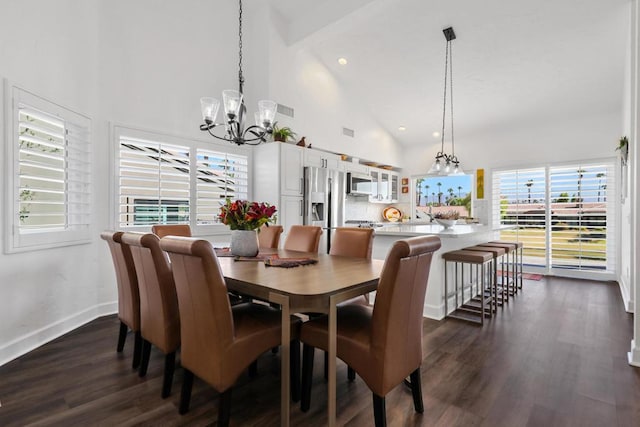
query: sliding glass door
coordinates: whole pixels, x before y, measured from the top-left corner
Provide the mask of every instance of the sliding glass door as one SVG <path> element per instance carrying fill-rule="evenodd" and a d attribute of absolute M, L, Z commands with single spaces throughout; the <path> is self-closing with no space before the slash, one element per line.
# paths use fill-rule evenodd
<path fill-rule="evenodd" d="M 525 270 L 579 277 L 590 277 L 594 274 L 612 275 L 615 271 L 615 230 L 616 226 L 615 181 L 615 169 L 613 160 L 600 162 L 584 162 L 559 166 L 549 166 L 537 168 L 497 171 L 493 172 L 493 208 L 495 225 L 508 225 L 514 228 L 501 231 L 501 239 L 523 241 Z"/>

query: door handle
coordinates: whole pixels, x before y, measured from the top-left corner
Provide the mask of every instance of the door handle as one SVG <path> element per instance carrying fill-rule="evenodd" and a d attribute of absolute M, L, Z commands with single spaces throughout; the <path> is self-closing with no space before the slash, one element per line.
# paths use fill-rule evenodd
<path fill-rule="evenodd" d="M 303 200 L 300 200 L 300 215 L 302 218 L 303 214 Z"/>
<path fill-rule="evenodd" d="M 300 178 L 299 194 L 303 195 L 303 189 L 304 185 L 303 182 L 303 178 Z"/>

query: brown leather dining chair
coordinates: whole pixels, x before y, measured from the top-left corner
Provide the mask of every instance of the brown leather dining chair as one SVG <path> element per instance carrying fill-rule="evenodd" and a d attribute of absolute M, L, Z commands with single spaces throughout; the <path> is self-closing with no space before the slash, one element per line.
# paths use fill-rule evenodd
<path fill-rule="evenodd" d="M 153 233 L 124 233 L 121 241 L 129 245 L 137 274 L 140 296 L 140 328 L 143 341 L 141 362 L 139 372 L 139 377 L 144 377 L 147 372 L 152 344 L 161 351 L 165 356 L 164 376 L 161 397 L 165 398 L 170 395 L 175 367 L 175 361 L 176 351 L 180 344 L 180 323 L 177 298 L 171 267 L 167 256 L 160 247 L 160 239 Z"/>
<path fill-rule="evenodd" d="M 385 395 L 410 375 L 415 411 L 423 413 L 420 370 L 422 358 L 422 342 L 423 308 L 428 279 L 433 253 L 440 248 L 440 239 L 436 236 L 422 236 L 395 242 L 388 254 L 380 277 L 374 308 L 358 304 L 350 304 L 337 307 L 337 356 L 355 370 L 373 392 L 374 417 L 376 426 L 386 426 Z M 327 351 L 328 333 L 327 316 L 305 322 L 301 329 L 300 340 L 304 342 L 301 409 L 305 412 L 309 410 L 313 365 L 314 347 Z"/>
<path fill-rule="evenodd" d="M 156 235 L 160 238 L 170 235 L 175 236 L 180 236 L 191 237 L 192 235 L 190 227 L 188 224 L 157 224 L 152 226 L 152 233 Z"/>
<path fill-rule="evenodd" d="M 118 317 L 120 321 L 119 335 L 117 349 L 119 353 L 123 351 L 128 329 L 130 329 L 135 335 L 132 368 L 137 369 L 140 363 L 142 343 L 140 328 L 140 299 L 137 278 L 134 263 L 131 254 L 129 246 L 122 242 L 122 238 L 123 232 L 105 231 L 101 233 L 101 238 L 107 242 L 111 253 L 115 269 L 118 294 Z"/>
<path fill-rule="evenodd" d="M 187 224 L 157 224 L 152 226 L 152 233 L 156 235 L 160 238 L 167 236 L 174 236 L 191 237 L 192 235 L 190 226 Z M 232 305 L 239 304 L 247 302 L 247 299 L 241 295 L 235 293 L 229 292 L 229 298 Z"/>
<path fill-rule="evenodd" d="M 283 231 L 283 225 L 269 225 L 265 224 L 259 229 L 258 238 L 258 244 L 259 248 L 266 248 L 277 249 L 279 246 L 280 236 Z"/>
<path fill-rule="evenodd" d="M 300 225 L 292 225 L 284 243 L 284 249 L 293 251 L 312 252 L 317 253 L 319 245 L 320 237 L 322 233 L 322 229 L 318 226 Z"/>
<path fill-rule="evenodd" d="M 263 304 L 241 304 L 232 307 L 229 302 L 225 280 L 213 248 L 208 241 L 190 238 L 169 236 L 160 240 L 161 248 L 168 252 L 171 260 L 179 305 L 181 332 L 181 363 L 185 370 L 179 411 L 182 415 L 188 411 L 194 374 L 220 392 L 218 425 L 225 426 L 229 423 L 232 387 L 242 372 L 264 352 L 279 345 L 281 340 L 281 312 Z M 294 385 L 299 382 L 299 318 L 291 316 L 292 352 L 292 371 L 291 380 Z"/>
<path fill-rule="evenodd" d="M 352 257 L 371 259 L 373 246 L 374 230 L 371 228 L 339 227 L 334 230 L 329 255 Z"/>
<path fill-rule="evenodd" d="M 371 259 L 372 253 L 374 233 L 374 228 L 337 227 L 334 231 L 329 255 L 360 258 Z M 342 305 L 349 304 L 357 304 L 370 305 L 368 294 L 357 297 L 342 303 Z M 324 372 L 325 379 L 328 378 L 328 353 L 324 352 L 325 361 Z M 351 381 L 355 380 L 355 373 L 351 367 L 348 367 L 348 379 Z"/>

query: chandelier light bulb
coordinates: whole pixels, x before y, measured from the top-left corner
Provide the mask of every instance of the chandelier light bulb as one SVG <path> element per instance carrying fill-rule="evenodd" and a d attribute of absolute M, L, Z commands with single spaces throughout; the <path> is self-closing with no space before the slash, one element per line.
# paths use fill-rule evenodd
<path fill-rule="evenodd" d="M 440 161 L 441 160 L 437 159 L 435 164 L 436 166 L 436 170 L 439 171 L 440 171 L 441 167 Z"/>

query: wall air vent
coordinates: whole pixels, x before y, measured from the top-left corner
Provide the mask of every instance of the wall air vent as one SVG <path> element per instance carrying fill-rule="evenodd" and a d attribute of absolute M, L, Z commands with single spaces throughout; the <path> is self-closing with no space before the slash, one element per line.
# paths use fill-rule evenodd
<path fill-rule="evenodd" d="M 277 112 L 280 114 L 293 118 L 294 116 L 294 109 L 285 105 L 281 104 L 277 104 Z"/>
<path fill-rule="evenodd" d="M 348 129 L 350 128 L 343 127 L 342 130 L 343 135 L 353 138 L 355 135 L 355 131 L 352 129 Z"/>

